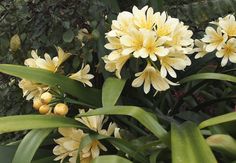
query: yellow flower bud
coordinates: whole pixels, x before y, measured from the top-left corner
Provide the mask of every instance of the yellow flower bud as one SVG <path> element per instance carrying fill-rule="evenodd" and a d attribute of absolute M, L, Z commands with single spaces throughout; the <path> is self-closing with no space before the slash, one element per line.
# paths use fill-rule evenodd
<path fill-rule="evenodd" d="M 51 102 L 52 98 L 52 94 L 48 92 L 46 92 L 41 95 L 41 101 L 45 104 L 49 104 L 47 103 Z"/>
<path fill-rule="evenodd" d="M 42 105 L 39 109 L 40 114 L 45 114 L 49 112 L 50 110 L 50 106 L 48 105 Z"/>
<path fill-rule="evenodd" d="M 33 108 L 37 110 L 39 110 L 39 109 L 43 104 L 40 98 L 34 98 L 33 101 Z"/>
<path fill-rule="evenodd" d="M 16 34 L 15 35 L 11 37 L 10 44 L 10 49 L 14 52 L 15 52 L 19 49 L 21 45 L 21 41 L 19 36 L 20 35 Z"/>
<path fill-rule="evenodd" d="M 62 115 L 62 116 L 67 114 L 69 109 L 68 110 L 68 106 L 66 104 L 62 103 L 58 103 L 54 108 L 54 113 L 58 115 Z"/>

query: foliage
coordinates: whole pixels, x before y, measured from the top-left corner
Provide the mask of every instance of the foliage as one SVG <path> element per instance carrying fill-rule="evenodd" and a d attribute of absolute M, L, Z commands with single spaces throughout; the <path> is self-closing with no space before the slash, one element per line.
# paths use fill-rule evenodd
<path fill-rule="evenodd" d="M 159 92 L 154 96 L 150 94 L 145 94 L 142 89 L 135 89 L 130 87 L 131 83 L 129 79 L 138 69 L 139 63 L 132 60 L 124 68 L 121 73 L 125 80 L 111 78 L 112 74 L 105 71 L 102 57 L 110 53 L 104 47 L 106 42 L 105 33 L 109 31 L 112 20 L 116 18 L 118 13 L 125 10 L 130 11 L 134 5 L 141 7 L 148 5 L 159 11 L 167 11 L 172 17 L 176 17 L 188 25 L 194 33 L 193 38 L 202 38 L 205 29 L 209 22 L 236 11 L 236 0 L 180 0 L 176 1 L 168 0 L 114 0 L 110 1 L 102 0 L 93 1 L 81 0 L 45 0 L 13 0 L 9 1 L 0 1 L 0 63 L 5 63 L 0 65 L 0 115 L 5 117 L 0 117 L 0 142 L 5 145 L 0 147 L 0 162 L 28 163 L 51 162 L 55 157 L 51 152 L 55 145 L 54 139 L 60 137 L 56 129 L 60 127 L 75 127 L 85 131 L 89 135 L 82 139 L 78 153 L 87 145 L 96 140 L 104 144 L 109 149 L 91 162 L 97 163 L 104 162 L 172 162 L 176 163 L 201 162 L 233 162 L 235 158 L 235 147 L 233 142 L 232 148 L 224 147 L 217 141 L 215 146 L 209 144 L 208 139 L 220 134 L 229 136 L 231 142 L 236 141 L 236 135 L 234 128 L 236 118 L 235 114 L 236 84 L 236 64 L 229 64 L 224 67 L 220 67 L 220 61 L 213 53 L 195 61 L 191 55 L 192 65 L 183 72 L 177 71 L 177 77 L 172 80 L 181 84 L 164 92 Z M 19 78 L 24 78 L 39 83 L 47 85 L 59 92 L 58 98 L 69 106 L 68 118 L 51 115 L 34 115 L 38 112 L 32 109 L 32 103 L 23 99 L 22 92 L 18 87 Z M 69 75 L 81 68 L 83 64 L 90 64 L 92 73 L 96 77 L 92 80 L 94 88 L 85 87 L 67 76 L 35 68 L 24 67 L 16 64 L 23 65 L 24 60 L 30 56 L 30 52 L 37 49 L 40 56 L 47 52 L 52 57 L 56 55 L 55 46 L 59 46 L 73 55 L 63 66 L 64 73 Z M 87 117 L 97 115 L 109 115 L 109 120 L 103 125 L 108 126 L 110 121 L 114 122 L 119 126 L 122 139 L 102 135 L 74 119 L 74 117 Z M 78 114 L 80 109 L 90 109 L 94 109 L 84 113 Z M 20 39 L 20 44 L 16 38 L 16 34 Z M 81 29 L 86 29 L 86 32 L 81 33 Z M 19 142 L 7 144 L 18 140 Z"/>

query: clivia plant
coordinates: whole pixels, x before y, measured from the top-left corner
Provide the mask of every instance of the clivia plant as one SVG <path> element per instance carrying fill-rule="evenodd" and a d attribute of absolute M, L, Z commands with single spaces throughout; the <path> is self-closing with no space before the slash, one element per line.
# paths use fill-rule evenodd
<path fill-rule="evenodd" d="M 31 57 L 24 61 L 24 65 L 0 64 L 0 72 L 20 78 L 19 85 L 26 100 L 32 101 L 32 107 L 35 111 L 34 114 L 0 117 L 0 133 L 5 133 L 25 130 L 29 131 L 22 140 L 6 145 L 6 148 L 17 146 L 12 159 L 12 163 L 41 163 L 48 162 L 93 163 L 118 162 L 127 163 L 134 162 L 151 163 L 162 162 L 185 163 L 202 163 L 233 162 L 236 158 L 236 144 L 235 135 L 232 131 L 236 116 L 231 100 L 235 98 L 235 89 L 236 77 L 229 73 L 234 70 L 222 69 L 225 65 L 236 63 L 236 21 L 234 15 L 228 15 L 209 23 L 202 37 L 196 38 L 190 27 L 178 19 L 169 16 L 167 12 L 154 12 L 153 8 L 146 6 L 140 9 L 134 6 L 132 12 L 124 11 L 118 14 L 117 19 L 112 21 L 111 28 L 105 35 L 107 43 L 103 46 L 111 52 L 103 57 L 105 71 L 112 72 L 105 79 L 101 90 L 93 86 L 93 80 L 97 75 L 90 72 L 90 66 L 95 67 L 85 62 L 81 64 L 80 70 L 73 72 L 66 71 L 63 66 L 73 54 L 65 51 L 60 47 L 56 47 L 57 55 L 53 57 L 46 53 L 41 57 L 36 50 L 31 50 Z M 211 106 L 216 105 L 220 101 L 227 101 L 228 113 L 211 118 L 211 113 L 200 109 L 208 107 L 211 111 Z M 213 63 L 204 62 L 204 58 L 209 56 L 213 59 L 221 58 Z M 197 67 L 200 61 L 209 67 L 202 69 Z M 214 88 L 214 82 L 223 83 L 218 88 Z M 222 87 L 230 89 L 222 91 Z M 205 89 L 211 89 L 208 93 Z M 116 77 L 112 77 L 114 72 Z"/>

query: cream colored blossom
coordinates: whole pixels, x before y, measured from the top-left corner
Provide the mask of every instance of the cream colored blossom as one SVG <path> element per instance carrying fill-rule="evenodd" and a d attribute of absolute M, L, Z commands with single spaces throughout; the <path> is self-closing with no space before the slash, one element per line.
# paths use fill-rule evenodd
<path fill-rule="evenodd" d="M 88 74 L 90 70 L 90 66 L 88 64 L 84 66 L 82 66 L 82 67 L 79 71 L 69 76 L 69 78 L 76 80 L 84 84 L 85 87 L 85 84 L 89 86 L 90 87 L 92 87 L 92 83 L 90 81 L 93 77 L 94 79 L 94 75 L 90 74 Z"/>
<path fill-rule="evenodd" d="M 59 128 L 58 131 L 63 137 L 60 138 L 55 140 L 55 141 L 58 145 L 54 147 L 53 152 L 53 154 L 57 156 L 54 160 L 56 161 L 61 160 L 60 163 L 62 163 L 65 158 L 67 157 L 71 157 L 69 160 L 70 163 L 76 163 L 77 156 L 78 150 L 79 149 L 82 138 L 86 136 L 86 134 L 84 134 L 82 130 L 74 128 Z M 81 152 L 80 157 L 81 163 L 84 158 L 82 153 Z"/>
<path fill-rule="evenodd" d="M 103 59 L 105 63 L 105 69 L 110 72 L 115 72 L 115 73 L 118 78 L 122 78 L 121 77 L 120 73 L 122 68 L 127 61 L 130 57 L 130 55 L 124 55 L 126 56 L 121 56 L 118 58 L 114 60 L 110 60 L 109 61 L 108 56 L 104 56 Z"/>
<path fill-rule="evenodd" d="M 148 63 L 145 69 L 141 72 L 135 74 L 135 75 L 137 78 L 132 82 L 132 86 L 135 87 L 139 87 L 144 84 L 144 92 L 147 94 L 150 90 L 152 85 L 156 91 L 164 91 L 170 88 L 169 84 L 174 85 L 174 83 L 173 83 L 167 79 L 162 77 L 161 76 L 160 72 Z"/>
<path fill-rule="evenodd" d="M 203 42 L 207 43 L 206 47 L 206 51 L 209 52 L 211 52 L 217 49 L 218 50 L 220 50 L 225 43 L 228 38 L 226 33 L 225 35 L 220 28 L 220 27 L 217 28 L 217 32 L 214 28 L 210 27 L 207 27 L 205 31 L 206 33 L 206 34 L 202 40 Z"/>
<path fill-rule="evenodd" d="M 195 59 L 201 58 L 205 56 L 208 52 L 206 50 L 206 43 L 203 42 L 197 39 L 195 41 L 196 48 L 193 49 L 194 52 L 197 52 L 196 56 L 195 54 Z"/>
<path fill-rule="evenodd" d="M 133 23 L 133 14 L 129 12 L 125 11 L 120 13 L 119 12 L 117 19 L 118 20 L 114 20 L 113 19 L 111 28 L 112 30 L 110 32 L 106 33 L 106 36 L 109 37 L 116 37 L 121 36 L 125 34 L 127 34 L 128 29 L 133 28 L 134 24 Z"/>
<path fill-rule="evenodd" d="M 112 52 L 108 55 L 108 59 L 111 60 L 115 60 L 119 58 L 122 52 L 122 46 L 120 42 L 120 41 L 121 40 L 116 37 L 109 37 L 107 38 L 109 42 L 109 44 L 108 42 L 105 46 L 106 49 L 112 50 Z"/>
<path fill-rule="evenodd" d="M 227 16 L 223 18 L 219 18 L 219 24 L 218 22 L 219 27 L 221 27 L 222 28 L 224 33 L 225 33 L 229 36 L 236 36 L 236 23 L 234 15 L 227 15 Z"/>
<path fill-rule="evenodd" d="M 169 36 L 171 37 L 171 35 L 174 31 L 179 22 L 179 20 L 175 18 L 171 18 L 170 16 L 167 16 L 166 12 L 159 13 L 158 11 L 157 16 L 157 17 L 155 21 L 156 21 L 156 32 L 158 37 Z"/>
<path fill-rule="evenodd" d="M 57 47 L 57 50 L 58 56 L 51 58 L 51 56 L 49 54 L 45 53 L 44 55 L 44 59 L 39 57 L 37 54 L 37 53 L 38 52 L 33 50 L 31 53 L 32 58 L 26 59 L 24 63 L 25 65 L 30 67 L 37 68 L 45 69 L 50 71 L 55 72 L 59 69 L 57 68 L 72 54 L 64 52 L 60 47 Z"/>
<path fill-rule="evenodd" d="M 148 9 L 148 6 L 144 6 L 143 8 L 139 10 L 135 5 L 132 10 L 134 16 L 133 20 L 135 25 L 139 28 L 141 29 L 145 29 L 152 30 L 152 28 L 153 28 L 155 24 L 157 19 L 158 19 L 157 15 L 159 14 L 155 13 L 154 12 L 153 10 L 150 6 Z"/>
<path fill-rule="evenodd" d="M 222 49 L 216 52 L 216 56 L 219 58 L 223 58 L 221 62 L 221 65 L 222 67 L 226 65 L 229 59 L 230 62 L 236 63 L 236 39 L 234 38 L 229 39 L 226 43 L 226 44 L 223 45 Z"/>
<path fill-rule="evenodd" d="M 26 97 L 26 100 L 29 100 L 33 98 L 37 98 L 41 96 L 41 94 L 48 90 L 48 87 L 42 84 L 35 83 L 31 81 L 24 79 L 23 79 L 19 82 L 19 86 L 23 91 L 23 97 L 27 96 Z"/>
<path fill-rule="evenodd" d="M 171 77 L 176 78 L 177 76 L 175 70 L 184 70 L 186 67 L 187 66 L 191 65 L 191 61 L 187 55 L 186 55 L 181 51 L 172 50 L 169 54 L 163 57 L 159 57 L 159 58 L 161 65 L 161 70 L 160 68 L 161 75 L 163 78 L 167 76 L 168 73 Z"/>

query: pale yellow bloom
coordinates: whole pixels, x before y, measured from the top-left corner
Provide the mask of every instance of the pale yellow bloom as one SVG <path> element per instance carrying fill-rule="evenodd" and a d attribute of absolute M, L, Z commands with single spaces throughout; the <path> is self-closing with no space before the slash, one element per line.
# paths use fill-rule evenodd
<path fill-rule="evenodd" d="M 137 78 L 132 82 L 132 86 L 135 87 L 140 87 L 143 83 L 144 85 L 144 92 L 147 94 L 150 90 L 152 85 L 156 91 L 164 91 L 170 88 L 169 84 L 174 85 L 174 83 L 173 83 L 167 79 L 162 77 L 161 76 L 160 72 L 148 63 L 145 69 L 141 72 L 135 74 L 135 75 Z"/>
<path fill-rule="evenodd" d="M 125 34 L 127 34 L 128 29 L 133 28 L 134 24 L 133 23 L 133 14 L 129 12 L 125 11 L 120 13 L 119 12 L 117 19 L 118 20 L 114 20 L 113 19 L 111 28 L 112 30 L 110 32 L 106 33 L 106 36 L 109 37 L 114 37 L 121 36 Z"/>
<path fill-rule="evenodd" d="M 23 79 L 19 82 L 19 86 L 23 91 L 23 97 L 26 96 L 26 100 L 29 100 L 33 98 L 38 98 L 42 95 L 41 94 L 48 90 L 48 87 L 42 84 L 35 83 L 31 81 L 24 79 Z"/>
<path fill-rule="evenodd" d="M 121 77 L 120 73 L 122 68 L 127 61 L 130 57 L 130 55 L 124 55 L 126 56 L 121 56 L 118 58 L 114 60 L 110 60 L 109 61 L 108 56 L 104 56 L 103 59 L 105 63 L 105 69 L 110 72 L 115 72 L 115 73 L 118 78 L 122 78 Z"/>
<path fill-rule="evenodd" d="M 112 52 L 108 55 L 108 59 L 111 60 L 115 60 L 119 58 L 122 52 L 122 46 L 120 42 L 120 39 L 116 37 L 107 37 L 107 38 L 109 42 L 109 44 L 108 42 L 105 46 L 106 49 L 112 50 Z"/>
<path fill-rule="evenodd" d="M 168 55 L 163 57 L 159 57 L 159 58 L 161 65 L 161 70 L 160 68 L 161 75 L 163 78 L 167 76 L 167 72 L 171 77 L 176 78 L 177 76 L 175 70 L 184 70 L 186 67 L 191 65 L 191 61 L 188 56 L 183 53 L 184 52 L 173 50 L 172 49 Z"/>
<path fill-rule="evenodd" d="M 202 40 L 203 42 L 207 43 L 206 48 L 206 50 L 207 52 L 211 52 L 215 50 L 215 49 L 220 50 L 225 43 L 227 39 L 228 39 L 227 34 L 223 34 L 221 29 L 220 28 L 220 27 L 217 28 L 217 32 L 214 28 L 210 27 L 207 27 L 205 31 L 206 33 L 206 34 Z"/>
<path fill-rule="evenodd" d="M 45 69 L 50 71 L 55 72 L 59 69 L 57 68 L 72 54 L 64 52 L 60 47 L 57 47 L 57 50 L 58 56 L 51 58 L 49 54 L 45 53 L 44 55 L 44 59 L 39 57 L 37 54 L 37 53 L 38 52 L 33 50 L 31 53 L 32 58 L 26 59 L 24 63 L 25 65 L 30 67 L 37 68 Z"/>
<path fill-rule="evenodd" d="M 227 15 L 227 16 L 223 18 L 219 18 L 219 27 L 221 27 L 222 28 L 224 33 L 225 33 L 229 36 L 236 36 L 236 23 L 234 15 Z"/>
<path fill-rule="evenodd" d="M 67 157 L 71 157 L 69 160 L 70 163 L 76 163 L 77 155 L 78 151 L 82 138 L 86 136 L 86 134 L 84 134 L 82 130 L 74 128 L 59 128 L 58 131 L 63 137 L 60 138 L 55 140 L 55 141 L 58 145 L 54 147 L 53 152 L 53 154 L 57 156 L 54 160 L 56 161 L 61 160 L 60 163 L 62 163 L 65 158 Z M 84 158 L 82 152 L 80 155 L 80 160 L 83 160 Z"/>
<path fill-rule="evenodd" d="M 203 42 L 197 39 L 195 41 L 196 48 L 193 49 L 194 52 L 197 52 L 196 56 L 195 54 L 195 59 L 201 58 L 205 56 L 208 52 L 206 50 L 206 43 Z"/>
<path fill-rule="evenodd" d="M 144 6 L 143 8 L 139 10 L 135 5 L 132 10 L 134 17 L 133 19 L 134 23 L 138 28 L 143 29 L 143 28 L 145 29 L 152 30 L 153 26 L 154 28 L 155 23 L 158 18 L 157 15 L 159 14 L 155 13 L 154 13 L 153 9 L 150 7 L 149 9 L 148 6 Z"/>
<path fill-rule="evenodd" d="M 140 55 L 141 57 L 142 51 L 144 38 L 142 33 L 138 30 L 134 28 L 133 28 L 129 30 L 129 34 L 122 36 L 120 39 L 121 44 L 124 46 L 122 53 L 123 55 L 127 55 L 133 53 L 134 56 L 138 58 Z"/>
<path fill-rule="evenodd" d="M 174 48 L 175 50 L 182 51 L 187 54 L 192 50 L 193 39 L 191 38 L 193 34 L 191 30 L 188 30 L 188 26 L 184 25 L 183 22 L 181 22 L 177 24 L 174 30 L 171 34 L 171 36 L 170 34 L 171 40 L 166 40 L 168 41 L 164 44 L 167 46 L 168 46 L 173 49 Z"/>
<path fill-rule="evenodd" d="M 222 67 L 226 65 L 229 59 L 230 62 L 236 63 L 236 39 L 234 38 L 229 39 L 226 43 L 226 44 L 223 45 L 222 49 L 216 52 L 216 56 L 219 58 L 223 58 L 221 62 L 221 65 Z"/>
<path fill-rule="evenodd" d="M 156 22 L 157 27 L 156 25 L 156 32 L 158 37 L 169 36 L 173 33 L 176 28 L 177 24 L 178 26 L 179 20 L 175 18 L 171 18 L 170 16 L 167 16 L 166 12 L 159 13 L 158 11 L 157 15 Z"/>
<path fill-rule="evenodd" d="M 90 74 L 88 74 L 90 70 L 90 66 L 88 64 L 84 66 L 82 66 L 82 67 L 79 71 L 69 76 L 69 78 L 76 80 L 84 84 L 85 87 L 85 84 L 91 87 L 92 87 L 92 83 L 90 81 L 93 77 L 94 79 L 94 75 Z"/>

